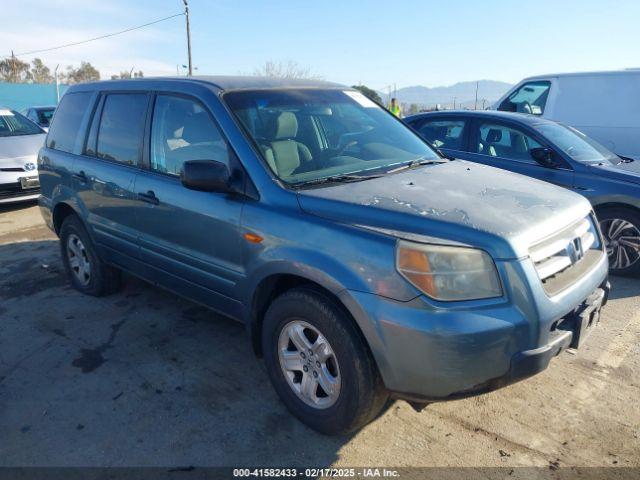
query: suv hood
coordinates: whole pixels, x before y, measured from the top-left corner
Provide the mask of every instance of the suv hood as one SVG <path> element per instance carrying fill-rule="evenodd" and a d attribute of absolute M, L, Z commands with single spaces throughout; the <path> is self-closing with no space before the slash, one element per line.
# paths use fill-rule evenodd
<path fill-rule="evenodd" d="M 0 137 L 0 163 L 5 159 L 10 159 L 20 157 L 37 156 L 40 149 L 44 144 L 46 134 L 42 133 L 41 134 L 27 135 L 21 135 L 5 137 Z"/>
<path fill-rule="evenodd" d="M 528 256 L 529 246 L 589 214 L 591 207 L 587 199 L 565 189 L 521 175 L 479 164 L 456 160 L 451 162 L 422 167 L 370 180 L 298 191 L 299 206 L 307 213 L 343 223 L 381 230 L 398 237 L 417 239 L 425 242 L 466 244 L 486 249 L 495 259 L 510 259 Z"/>

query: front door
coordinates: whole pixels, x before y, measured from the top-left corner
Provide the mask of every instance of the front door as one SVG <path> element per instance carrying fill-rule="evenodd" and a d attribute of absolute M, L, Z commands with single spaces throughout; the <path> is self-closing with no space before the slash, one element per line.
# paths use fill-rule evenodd
<path fill-rule="evenodd" d="M 539 138 L 535 138 L 531 133 L 523 130 L 519 126 L 491 120 L 477 120 L 473 122 L 468 151 L 462 158 L 511 171 L 569 188 L 573 188 L 573 172 L 568 165 L 564 165 L 564 161 L 560 159 L 561 164 L 556 168 L 541 165 L 531 156 L 530 149 L 546 147 Z"/>
<path fill-rule="evenodd" d="M 155 99 L 152 117 L 147 168 L 139 173 L 135 183 L 135 194 L 145 201 L 144 207 L 138 210 L 137 220 L 140 231 L 141 258 L 155 271 L 154 277 L 160 284 L 207 304 L 226 314 L 237 314 L 239 306 L 236 284 L 245 275 L 242 263 L 240 221 L 243 199 L 225 194 L 190 190 L 182 185 L 180 178 L 183 162 L 190 160 L 215 160 L 229 163 L 230 150 L 208 110 L 198 101 L 189 97 L 160 94 Z"/>

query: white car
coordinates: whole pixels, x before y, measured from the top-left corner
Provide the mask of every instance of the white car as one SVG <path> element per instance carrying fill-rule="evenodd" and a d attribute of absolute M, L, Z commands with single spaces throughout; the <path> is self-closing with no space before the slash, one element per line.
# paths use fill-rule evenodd
<path fill-rule="evenodd" d="M 17 112 L 9 109 L 0 107 L 0 204 L 37 199 L 40 188 L 37 167 L 37 157 L 39 150 L 43 145 L 46 135 L 44 130 Z"/>
<path fill-rule="evenodd" d="M 594 72 L 542 75 L 524 79 L 503 96 L 493 107 L 498 110 L 533 114 L 574 127 L 623 158 L 640 160 L 640 68 L 618 71 Z"/>
<path fill-rule="evenodd" d="M 47 133 L 52 117 L 55 112 L 56 108 L 55 104 L 50 106 L 38 106 L 30 107 L 22 111 L 21 113 L 30 120 L 38 125 Z"/>

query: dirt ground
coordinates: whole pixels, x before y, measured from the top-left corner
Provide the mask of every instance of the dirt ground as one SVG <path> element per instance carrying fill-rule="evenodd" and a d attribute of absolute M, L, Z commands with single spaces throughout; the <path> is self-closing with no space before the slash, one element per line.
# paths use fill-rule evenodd
<path fill-rule="evenodd" d="M 562 353 L 547 371 L 531 379 L 484 396 L 431 405 L 418 414 L 404 402 L 396 402 L 381 418 L 348 438 L 328 438 L 309 430 L 288 413 L 271 388 L 262 363 L 255 359 L 242 326 L 136 279 L 127 278 L 122 293 L 99 299 L 81 295 L 69 287 L 62 270 L 57 240 L 42 222 L 37 206 L 26 205 L 0 209 L 0 466 L 168 466 L 172 465 L 433 466 L 537 466 L 552 470 L 568 466 L 640 467 L 640 281 L 612 278 L 613 292 L 598 328 L 578 354 Z"/>

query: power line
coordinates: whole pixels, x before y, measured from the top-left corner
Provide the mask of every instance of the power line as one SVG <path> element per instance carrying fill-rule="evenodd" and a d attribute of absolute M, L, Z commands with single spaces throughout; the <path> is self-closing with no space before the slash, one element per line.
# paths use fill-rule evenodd
<path fill-rule="evenodd" d="M 14 54 L 13 53 L 4 55 L 1 57 L 21 56 L 50 51 L 79 45 L 102 39 L 111 37 L 132 31 L 165 21 L 185 14 L 184 11 L 176 14 L 146 23 L 142 25 L 131 27 L 121 31 L 96 37 L 81 41 L 71 43 L 48 48 L 44 49 L 36 50 Z"/>

